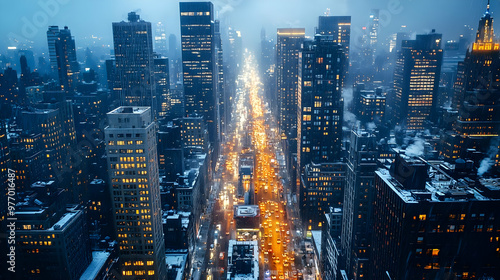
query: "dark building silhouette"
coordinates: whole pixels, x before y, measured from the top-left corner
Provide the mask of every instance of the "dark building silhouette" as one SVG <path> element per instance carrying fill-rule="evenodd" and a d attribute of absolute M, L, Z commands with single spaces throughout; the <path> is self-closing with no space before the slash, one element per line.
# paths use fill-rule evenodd
<path fill-rule="evenodd" d="M 209 138 L 214 147 L 218 146 L 218 127 L 219 122 L 218 107 L 217 53 L 215 43 L 214 9 L 212 2 L 180 2 L 180 9 L 181 36 L 182 50 L 183 73 L 184 93 L 184 100 L 185 116 L 191 116 L 194 114 L 198 114 L 203 117 L 207 125 L 209 133 Z"/>
<path fill-rule="evenodd" d="M 367 276 L 371 279 L 387 279 L 388 274 L 393 279 L 443 279 L 500 277 L 500 260 L 498 256 L 500 234 L 498 231 L 499 223 L 497 218 L 500 213 L 497 181 L 493 180 L 480 180 L 476 181 L 466 178 L 456 180 L 442 171 L 442 166 L 419 159 L 410 157 L 400 151 L 389 171 L 380 169 L 375 172 L 375 191 L 373 211 L 371 273 Z"/>
<path fill-rule="evenodd" d="M 341 263 L 347 274 L 350 279 L 368 279 L 371 251 L 372 211 L 374 188 L 374 175 L 377 168 L 377 160 L 379 157 L 377 146 L 377 140 L 376 136 L 363 130 L 352 130 L 350 140 L 349 154 L 347 163 L 346 180 L 346 184 L 344 194 L 341 242 L 340 251 L 342 252 Z"/>
<path fill-rule="evenodd" d="M 456 80 L 454 86 L 454 94 L 451 111 L 459 112 L 453 115 L 453 129 L 446 132 L 444 139 L 444 148 L 442 153 L 445 158 L 450 161 L 466 157 L 467 149 L 475 149 L 486 154 L 490 158 L 496 158 L 498 167 L 498 138 L 500 126 L 500 45 L 494 41 L 493 20 L 488 5 L 485 13 L 480 19 L 476 37 L 471 50 L 467 50 L 464 61 L 458 63 Z M 497 153 L 490 151 L 491 146 Z"/>
<path fill-rule="evenodd" d="M 338 161 L 341 157 L 341 145 L 344 102 L 341 95 L 342 89 L 342 82 L 341 78 L 344 71 L 344 49 L 331 40 L 330 36 L 317 35 L 314 41 L 304 41 L 304 46 L 299 56 L 299 72 L 298 101 L 300 110 L 297 114 L 299 118 L 298 127 L 298 148 L 297 152 L 301 169 L 308 163 L 321 163 Z"/>
<path fill-rule="evenodd" d="M 116 69 L 115 69 L 117 77 L 113 87 L 116 92 L 114 96 L 119 96 L 121 105 L 128 106 L 150 106 L 155 118 L 158 114 L 158 98 L 156 91 L 154 80 L 154 59 L 152 38 L 151 23 L 140 19 L 139 15 L 131 11 L 128 15 L 128 21 L 117 22 L 113 23 L 113 38 Z"/>
<path fill-rule="evenodd" d="M 350 46 L 351 26 L 351 16 L 320 16 L 318 22 L 318 26 L 315 33 L 322 35 L 331 35 L 334 42 L 343 46 L 345 54 L 345 58 L 343 63 L 343 67 L 344 71 L 342 78 L 342 82 L 344 82 L 349 71 Z"/>

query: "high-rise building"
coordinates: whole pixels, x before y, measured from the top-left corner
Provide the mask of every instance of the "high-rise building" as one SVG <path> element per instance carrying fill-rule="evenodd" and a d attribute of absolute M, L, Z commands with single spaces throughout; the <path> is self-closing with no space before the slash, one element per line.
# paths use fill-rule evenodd
<path fill-rule="evenodd" d="M 481 179 L 476 181 L 466 178 L 456 180 L 444 172 L 443 165 L 429 162 L 400 153 L 396 157 L 390 170 L 380 169 L 375 171 L 372 237 L 371 273 L 365 277 L 372 279 L 482 279 L 495 279 L 500 277 L 500 259 L 498 255 L 500 244 L 499 220 L 500 208 L 498 181 Z"/>
<path fill-rule="evenodd" d="M 317 164 L 313 163 L 307 164 L 304 168 L 304 172 L 300 178 L 301 182 L 299 199 L 300 199 L 299 206 L 301 217 L 307 230 L 311 230 L 320 229 L 325 221 L 325 215 L 330 209 L 330 207 L 341 208 L 343 203 L 345 183 L 345 164 L 342 162 L 335 162 L 333 163 L 325 163 Z"/>
<path fill-rule="evenodd" d="M 218 105 L 217 101 L 218 97 L 217 88 L 218 83 L 217 76 L 217 58 L 216 49 L 214 41 L 215 32 L 214 19 L 214 10 L 212 2 L 180 2 L 181 37 L 182 48 L 183 76 L 184 85 L 185 109 L 186 117 L 195 114 L 203 116 L 208 128 L 210 141 L 216 149 L 218 140 L 218 114 L 217 109 Z"/>
<path fill-rule="evenodd" d="M 167 42 L 165 26 L 162 22 L 157 22 L 156 25 L 154 37 L 154 48 L 155 52 L 159 53 L 162 55 L 166 56 L 167 54 Z"/>
<path fill-rule="evenodd" d="M 106 151 L 115 225 L 120 259 L 120 274 L 123 279 L 165 279 L 166 275 L 164 240 L 162 226 L 162 216 L 160 202 L 159 177 L 157 151 L 156 125 L 152 120 L 151 109 L 147 107 L 139 107 L 123 106 L 107 113 L 109 126 L 105 128 Z"/>
<path fill-rule="evenodd" d="M 116 95 L 120 97 L 120 104 L 126 106 L 150 106 L 154 117 L 156 117 L 158 108 L 157 104 L 158 100 L 155 87 L 154 78 L 154 59 L 151 23 L 140 19 L 140 16 L 134 12 L 128 13 L 128 22 L 123 21 L 113 23 L 113 35 L 117 80 L 113 88 L 119 92 Z"/>
<path fill-rule="evenodd" d="M 227 116 L 230 112 L 228 109 L 229 100 L 227 100 L 225 92 L 224 79 L 224 69 L 223 56 L 222 41 L 220 29 L 220 21 L 215 19 L 214 26 L 215 30 L 214 35 L 214 43 L 216 60 L 216 68 L 215 75 L 217 98 L 217 104 L 218 134 L 220 140 L 222 136 L 226 132 Z"/>
<path fill-rule="evenodd" d="M 472 45 L 472 49 L 467 51 L 464 61 L 458 63 L 456 80 L 454 86 L 454 94 L 452 102 L 452 110 L 458 111 L 458 116 L 453 125 L 453 130 L 446 133 L 445 144 L 448 148 L 443 151 L 443 156 L 449 160 L 466 157 L 467 149 L 473 148 L 484 153 L 490 153 L 489 149 L 491 145 L 495 151 L 494 145 L 499 145 L 492 140 L 499 135 L 500 125 L 500 44 L 494 41 L 493 20 L 488 5 L 485 13 L 480 19 L 475 41 Z M 488 154 L 489 158 L 498 158 L 498 154 Z"/>
<path fill-rule="evenodd" d="M 318 26 L 316 30 L 316 34 L 333 36 L 333 40 L 334 42 L 343 46 L 346 58 L 344 61 L 344 67 L 345 71 L 342 79 L 343 83 L 349 70 L 350 44 L 351 26 L 351 16 L 320 16 L 318 22 Z"/>
<path fill-rule="evenodd" d="M 71 33 L 67 26 L 65 26 L 64 29 L 60 29 L 56 40 L 55 41 L 55 48 L 57 64 L 57 68 L 59 81 L 61 88 L 66 94 L 74 92 L 79 81 L 80 67 L 76 57 L 76 52 L 75 41 L 71 34 Z"/>
<path fill-rule="evenodd" d="M 368 279 L 371 239 L 371 226 L 373 197 L 374 189 L 373 185 L 378 156 L 376 138 L 374 135 L 362 130 L 353 130 L 351 133 L 349 154 L 348 156 L 346 176 L 346 184 L 344 193 L 341 241 L 342 265 L 350 279 Z"/>
<path fill-rule="evenodd" d="M 58 26 L 49 26 L 48 30 L 47 31 L 47 38 L 49 54 L 49 59 L 51 71 L 54 76 L 57 71 L 58 67 L 57 66 L 56 43 L 57 39 L 58 41 L 59 33 L 60 31 Z"/>
<path fill-rule="evenodd" d="M 277 31 L 277 58 L 276 69 L 279 118 L 280 133 L 287 139 L 291 140 L 297 138 L 297 118 L 298 100 L 299 78 L 299 55 L 305 35 L 305 28 L 279 28 Z"/>
<path fill-rule="evenodd" d="M 169 65 L 169 59 L 165 57 L 156 56 L 153 61 L 154 65 L 154 79 L 156 86 L 156 90 L 158 101 L 158 117 L 164 117 L 170 115 L 169 112 L 171 108 L 170 91 Z"/>
<path fill-rule="evenodd" d="M 342 96 L 342 75 L 344 71 L 344 48 L 331 40 L 331 36 L 323 35 L 317 35 L 314 41 L 306 40 L 303 44 L 303 48 L 299 56 L 299 70 L 298 103 L 300 109 L 297 113 L 298 123 L 298 147 L 297 154 L 301 172 L 306 164 L 313 163 L 322 163 L 339 161 L 341 157 L 341 149 L 343 114 L 344 103 Z"/>
<path fill-rule="evenodd" d="M 370 20 L 369 25 L 370 45 L 373 55 L 374 57 L 376 54 L 378 39 L 379 18 L 379 10 L 377 9 L 372 9 L 369 18 Z"/>
<path fill-rule="evenodd" d="M 472 49 L 467 51 L 466 56 L 463 62 L 459 62 L 457 70 L 457 76 L 454 87 L 454 92 L 452 108 L 459 111 L 465 99 L 465 92 L 477 89 L 500 89 L 500 84 L 498 81 L 500 74 L 500 60 L 499 56 L 500 50 L 500 44 L 494 41 L 493 18 L 489 10 L 490 6 L 488 2 L 486 11 L 479 21 L 475 42 L 472 44 Z"/>
<path fill-rule="evenodd" d="M 441 48 L 441 43 L 442 35 L 436 33 L 433 29 L 433 33 L 417 35 L 416 40 L 409 40 L 403 41 L 402 49 L 399 53 L 394 72 L 394 89 L 395 107 L 393 111 L 395 123 L 404 125 L 407 130 L 420 130 L 424 129 L 427 121 L 431 121 L 436 111 L 437 105 L 437 97 L 439 85 L 443 52 Z"/>

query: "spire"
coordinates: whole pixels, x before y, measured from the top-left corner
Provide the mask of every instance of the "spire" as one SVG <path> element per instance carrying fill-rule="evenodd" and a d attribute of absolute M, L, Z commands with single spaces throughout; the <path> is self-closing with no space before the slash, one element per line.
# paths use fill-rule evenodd
<path fill-rule="evenodd" d="M 486 13 L 489 13 L 490 5 L 490 0 L 488 0 Z"/>

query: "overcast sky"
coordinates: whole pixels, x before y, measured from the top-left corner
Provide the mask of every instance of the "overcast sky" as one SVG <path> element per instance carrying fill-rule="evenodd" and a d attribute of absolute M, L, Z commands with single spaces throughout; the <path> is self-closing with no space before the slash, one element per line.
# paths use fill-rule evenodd
<path fill-rule="evenodd" d="M 464 30 L 463 25 L 469 24 L 476 30 L 479 19 L 484 12 L 487 0 L 286 0 L 215 0 L 213 2 L 223 25 L 231 25 L 234 29 L 241 30 L 245 47 L 255 49 L 258 45 L 261 27 L 265 27 L 268 36 L 274 36 L 277 27 L 305 27 L 307 35 L 312 35 L 319 15 L 323 15 L 328 7 L 331 15 L 352 15 L 352 28 L 358 30 L 366 24 L 371 8 L 377 8 L 381 10 L 380 42 L 384 40 L 389 34 L 399 30 L 401 25 L 407 25 L 411 31 L 419 33 L 428 32 L 435 27 L 437 32 L 442 33 L 445 40 L 456 39 Z M 90 41 L 86 41 L 91 35 L 99 37 L 104 45 L 112 45 L 112 22 L 125 20 L 129 11 L 138 11 L 142 19 L 153 23 L 153 31 L 155 22 L 164 22 L 167 34 L 179 34 L 179 9 L 177 0 L 1 0 L 2 12 L 0 19 L 0 54 L 9 46 L 16 45 L 12 38 L 31 39 L 37 48 L 46 51 L 47 47 L 46 34 L 47 26 L 51 25 L 68 26 L 76 40 L 76 47 L 86 47 Z M 491 9 L 494 17 L 496 11 L 500 11 L 500 0 L 493 0 Z M 48 7 L 42 3 L 51 3 Z"/>

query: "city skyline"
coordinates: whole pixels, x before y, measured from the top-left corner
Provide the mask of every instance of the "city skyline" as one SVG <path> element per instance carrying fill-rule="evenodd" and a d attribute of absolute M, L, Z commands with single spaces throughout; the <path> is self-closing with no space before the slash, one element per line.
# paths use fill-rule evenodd
<path fill-rule="evenodd" d="M 247 1 L 238 0 L 142 2 L 143 10 L 130 7 L 139 3 L 130 1 L 101 3 L 58 0 L 42 0 L 21 10 L 14 4 L 6 17 L 12 20 L 0 28 L 0 185 L 4 186 L 0 201 L 0 253 L 8 258 L 0 266 L 0 279 L 22 280 L 397 280 L 431 279 L 500 280 L 500 37 L 495 35 L 495 12 L 500 4 L 489 0 L 454 2 L 382 0 Z M 5 46 L 1 38 L 12 39 L 17 29 L 29 37 Z M 21 16 L 18 25 L 11 14 Z M 83 14 L 89 22 L 77 21 Z M 94 16 L 109 9 L 105 16 Z M 28 21 L 31 15 L 38 26 Z"/>

